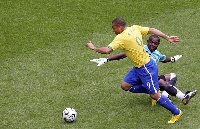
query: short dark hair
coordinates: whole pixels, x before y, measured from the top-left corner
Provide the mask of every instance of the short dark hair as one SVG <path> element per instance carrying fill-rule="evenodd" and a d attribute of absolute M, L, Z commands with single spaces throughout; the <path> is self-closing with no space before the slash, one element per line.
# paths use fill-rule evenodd
<path fill-rule="evenodd" d="M 152 39 L 157 39 L 159 43 L 160 41 L 160 40 L 159 36 L 155 35 L 151 35 L 149 38 L 150 41 L 154 40 Z"/>
<path fill-rule="evenodd" d="M 126 26 L 126 23 L 124 19 L 122 18 L 117 18 L 113 20 L 112 23 L 113 24 L 115 24 L 117 26 Z"/>

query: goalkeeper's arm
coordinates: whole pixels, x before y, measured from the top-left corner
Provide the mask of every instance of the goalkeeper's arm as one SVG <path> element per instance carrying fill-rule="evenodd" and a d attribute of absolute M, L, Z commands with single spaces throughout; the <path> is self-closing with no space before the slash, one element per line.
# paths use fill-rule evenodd
<path fill-rule="evenodd" d="M 177 61 L 178 60 L 183 56 L 181 55 L 175 55 L 177 56 L 169 57 L 165 57 L 167 58 L 163 61 L 161 62 L 165 63 L 168 62 L 172 62 L 172 63 Z"/>
<path fill-rule="evenodd" d="M 90 60 L 92 62 L 94 62 L 98 64 L 97 66 L 100 66 L 106 63 L 107 62 L 114 60 L 119 60 L 127 57 L 124 53 L 120 53 L 120 54 L 113 55 L 107 58 L 102 58 Z"/>
<path fill-rule="evenodd" d="M 110 61 L 115 60 L 119 60 L 127 57 L 124 53 L 120 53 L 120 54 L 113 55 L 107 58 L 109 62 Z"/>

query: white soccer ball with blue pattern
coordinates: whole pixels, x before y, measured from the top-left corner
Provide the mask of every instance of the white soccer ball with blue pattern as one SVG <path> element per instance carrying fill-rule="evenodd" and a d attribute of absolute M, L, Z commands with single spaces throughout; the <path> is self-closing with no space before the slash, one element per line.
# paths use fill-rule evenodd
<path fill-rule="evenodd" d="M 67 122 L 69 123 L 73 122 L 76 118 L 77 117 L 77 113 L 75 109 L 73 108 L 69 108 L 71 107 L 67 108 L 64 110 L 63 109 L 62 115 L 63 119 Z"/>

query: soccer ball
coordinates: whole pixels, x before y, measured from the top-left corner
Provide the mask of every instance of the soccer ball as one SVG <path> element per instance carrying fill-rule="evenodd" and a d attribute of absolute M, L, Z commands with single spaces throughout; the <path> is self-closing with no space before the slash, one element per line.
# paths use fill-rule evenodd
<path fill-rule="evenodd" d="M 75 120 L 77 116 L 77 111 L 76 113 L 75 109 L 71 108 L 67 108 L 63 110 L 62 115 L 63 119 L 67 122 L 69 123 L 74 121 Z"/>

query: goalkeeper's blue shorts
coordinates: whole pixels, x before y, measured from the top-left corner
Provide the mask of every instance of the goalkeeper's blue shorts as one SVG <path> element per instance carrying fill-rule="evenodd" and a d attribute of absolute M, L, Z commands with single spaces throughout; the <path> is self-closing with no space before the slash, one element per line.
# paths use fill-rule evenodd
<path fill-rule="evenodd" d="M 128 72 L 124 79 L 125 82 L 133 85 L 134 86 L 141 86 L 145 87 L 147 91 L 146 90 L 147 94 L 153 94 L 158 92 L 159 91 L 158 76 L 158 69 L 156 64 L 151 58 L 150 61 L 148 63 L 141 67 L 140 68 L 134 67 Z"/>

